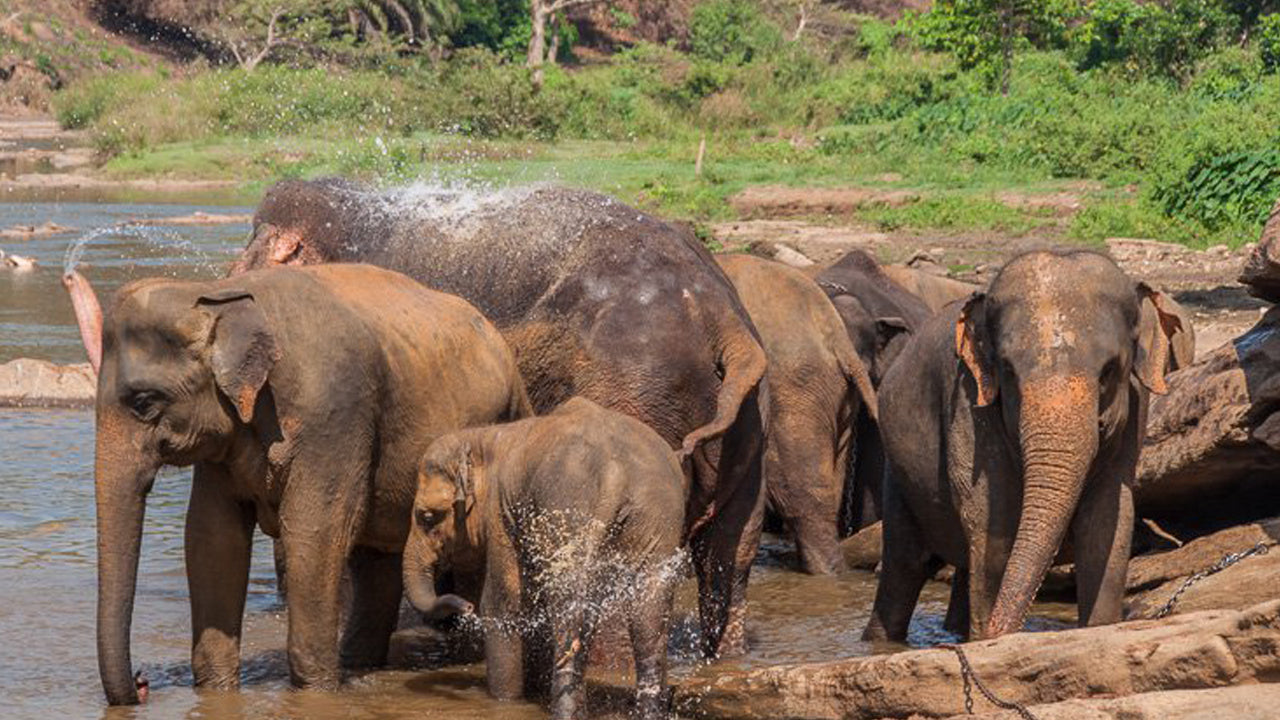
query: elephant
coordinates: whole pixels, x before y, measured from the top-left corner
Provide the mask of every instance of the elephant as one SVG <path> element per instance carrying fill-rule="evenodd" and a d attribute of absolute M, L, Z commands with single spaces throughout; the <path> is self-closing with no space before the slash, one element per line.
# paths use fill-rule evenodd
<path fill-rule="evenodd" d="M 683 573 L 682 539 L 687 481 L 679 460 L 660 435 L 636 419 L 575 396 L 547 415 L 507 424 L 461 430 L 435 439 L 421 459 L 410 535 L 405 548 L 404 585 L 412 605 L 430 619 L 471 612 L 471 602 L 455 595 L 436 595 L 438 573 L 483 577 L 480 605 L 489 689 L 499 699 L 517 699 L 550 675 L 551 715 L 557 720 L 586 718 L 584 673 L 592 630 L 604 614 L 625 616 L 632 641 L 636 671 L 638 717 L 649 719 L 666 718 L 670 699 L 666 689 L 667 645 L 674 583 Z M 551 662 L 534 662 L 539 628 L 551 636 Z"/>
<path fill-rule="evenodd" d="M 154 279 L 132 282 L 118 292 L 93 343 L 102 353 L 97 392 L 95 469 L 99 562 L 97 623 L 100 676 L 111 705 L 138 702 L 130 654 L 130 632 L 146 499 L 161 465 L 194 466 L 184 540 L 192 616 L 192 668 L 197 687 L 234 688 L 239 682 L 239 647 L 254 525 L 281 542 L 289 565 L 288 653 L 291 681 L 299 687 L 334 688 L 341 681 L 341 667 L 383 664 L 402 595 L 401 556 L 409 531 L 417 463 L 430 438 L 458 428 L 521 419 L 533 412 L 513 355 L 498 331 L 464 300 L 428 289 L 402 275 L 370 266 L 335 265 L 311 268 L 275 268 L 204 283 Z M 340 649 L 339 623 L 344 568 L 350 572 L 353 592 Z M 83 278 L 69 279 L 78 293 L 92 293 Z"/>
<path fill-rule="evenodd" d="M 934 314 L 938 312 L 947 305 L 957 300 L 966 298 L 979 289 L 979 285 L 938 275 L 917 268 L 891 264 L 883 266 L 883 271 L 888 277 L 924 302 Z"/>
<path fill-rule="evenodd" d="M 815 281 L 825 292 L 842 320 L 856 351 L 867 368 L 874 386 L 879 387 L 885 373 L 900 353 L 911 334 L 919 330 L 934 313 L 926 303 L 890 278 L 883 267 L 866 251 L 854 249 L 814 275 Z M 852 533 L 879 520 L 881 503 L 880 491 L 885 465 L 879 427 L 863 410 L 857 421 L 856 452 L 850 496 L 841 519 L 841 534 Z"/>
<path fill-rule="evenodd" d="M 889 468 L 884 488 L 884 563 L 865 639 L 903 641 L 922 585 L 942 561 L 956 566 L 946 627 L 969 638 L 988 638 L 1020 630 L 1038 588 L 1068 533 L 1073 545 L 1081 626 L 1119 621 L 1134 519 L 1133 480 L 1145 430 L 1149 392 L 1164 393 L 1171 337 L 1180 329 L 1181 319 L 1168 311 L 1167 298 L 1143 283 L 1134 283 L 1108 258 L 1088 251 L 1038 251 L 1008 261 L 986 290 L 945 308 L 912 337 L 880 385 L 880 421 Z M 1140 325 L 1141 306 L 1148 306 L 1158 322 Z"/>
<path fill-rule="evenodd" d="M 432 288 L 461 296 L 478 307 L 502 332 L 515 353 L 536 412 L 547 412 L 571 396 L 582 396 L 641 420 L 693 461 L 685 528 L 698 581 L 703 653 L 710 657 L 743 650 L 746 583 L 759 541 L 765 499 L 761 479 L 767 387 L 762 382 L 767 361 L 757 335 L 732 285 L 691 232 L 683 231 L 609 197 L 590 192 L 542 186 L 478 194 L 472 192 L 372 191 L 342 180 L 280 182 L 269 190 L 254 215 L 252 237 L 231 272 L 266 266 L 361 261 L 400 271 Z"/>
<path fill-rule="evenodd" d="M 802 569 L 813 574 L 828 574 L 842 570 L 845 562 L 840 551 L 838 523 L 845 492 L 847 462 L 860 409 L 874 422 L 877 402 L 869 373 L 859 358 L 838 315 L 815 282 L 794 268 L 751 255 L 727 254 L 716 258 L 734 285 L 762 339 L 769 365 L 767 373 L 770 396 L 765 471 L 768 507 L 779 515 L 795 542 Z"/>

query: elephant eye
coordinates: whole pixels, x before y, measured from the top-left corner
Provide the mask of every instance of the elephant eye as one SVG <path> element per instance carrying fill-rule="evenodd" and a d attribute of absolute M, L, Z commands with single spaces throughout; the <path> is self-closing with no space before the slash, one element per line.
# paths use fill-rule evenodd
<path fill-rule="evenodd" d="M 429 529 L 439 524 L 444 518 L 446 512 L 427 509 L 417 509 L 416 516 L 418 524 L 425 529 Z"/>
<path fill-rule="evenodd" d="M 166 398 L 162 392 L 154 390 L 138 390 L 130 392 L 124 401 L 134 416 L 144 422 L 152 422 L 158 419 L 161 408 Z"/>

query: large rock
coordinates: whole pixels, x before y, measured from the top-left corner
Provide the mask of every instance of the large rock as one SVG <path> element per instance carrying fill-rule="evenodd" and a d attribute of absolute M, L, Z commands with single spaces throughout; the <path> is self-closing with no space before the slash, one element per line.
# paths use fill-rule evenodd
<path fill-rule="evenodd" d="M 1110 698 L 1162 691 L 1225 687 L 1280 679 L 1280 599 L 1242 611 L 1211 611 L 1170 617 L 1160 621 L 1137 621 L 1111 626 L 1042 633 L 1019 633 L 963 646 L 976 676 L 1000 698 L 1026 705 L 1043 705 L 1078 698 Z M 937 648 L 820 663 L 782 666 L 696 677 L 677 686 L 676 699 L 680 714 L 704 718 L 771 718 L 869 720 L 874 718 L 943 717 L 965 713 L 960 663 L 952 649 Z M 983 708 L 992 709 L 982 698 L 976 698 Z"/>
<path fill-rule="evenodd" d="M 96 376 L 89 364 L 59 365 L 43 360 L 21 358 L 0 365 L 0 407 L 84 407 L 93 405 L 96 393 Z"/>
<path fill-rule="evenodd" d="M 1280 471 L 1280 395 L 1280 309 L 1272 308 L 1245 334 L 1168 376 L 1169 393 L 1151 399 L 1147 436 L 1138 468 L 1135 491 L 1141 515 L 1161 520 L 1166 527 L 1193 533 L 1280 514 L 1280 493 L 1274 485 L 1275 472 Z"/>
<path fill-rule="evenodd" d="M 1280 302 L 1280 199 L 1272 209 L 1259 241 L 1250 254 L 1238 279 L 1246 286 L 1250 295 L 1275 303 Z"/>
<path fill-rule="evenodd" d="M 1274 720 L 1280 707 L 1280 682 L 1199 690 L 1178 690 L 1140 694 L 1115 699 L 1073 700 L 1028 708 L 1040 720 Z M 1020 720 L 1021 715 L 1011 710 L 988 712 L 979 711 L 973 715 L 954 716 L 956 720 Z"/>

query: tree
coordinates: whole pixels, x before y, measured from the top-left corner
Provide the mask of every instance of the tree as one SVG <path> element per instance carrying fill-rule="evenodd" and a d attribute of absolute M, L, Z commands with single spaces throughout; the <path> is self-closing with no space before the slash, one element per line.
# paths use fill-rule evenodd
<path fill-rule="evenodd" d="M 908 22 L 912 32 L 923 47 L 948 51 L 955 55 L 963 67 L 982 69 L 1003 94 L 1008 94 L 1014 48 L 1018 43 L 1032 38 L 1042 45 L 1061 41 L 1073 11 L 1073 4 L 1067 0 L 939 0 L 929 12 L 911 16 Z"/>
<path fill-rule="evenodd" d="M 543 67 L 548 59 L 548 48 L 546 34 L 548 25 L 552 25 L 558 13 L 565 13 L 570 9 L 609 1 L 607 0 L 530 0 L 531 35 L 528 47 L 526 66 L 533 71 L 533 81 L 535 88 L 541 88 L 543 81 Z M 558 44 L 553 43 L 552 47 L 558 50 Z"/>

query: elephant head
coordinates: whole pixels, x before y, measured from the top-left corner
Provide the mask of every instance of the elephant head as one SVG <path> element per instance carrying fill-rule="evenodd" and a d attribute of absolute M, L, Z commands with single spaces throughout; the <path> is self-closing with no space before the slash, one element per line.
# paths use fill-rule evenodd
<path fill-rule="evenodd" d="M 103 349 L 97 391 L 95 474 L 99 560 L 97 638 L 100 677 L 110 704 L 130 704 L 138 702 L 130 655 L 130 633 L 146 497 L 162 464 L 183 466 L 224 456 L 237 427 L 252 422 L 270 372 L 279 355 L 274 336 L 252 293 L 237 289 L 200 292 L 208 287 L 153 279 L 122 287 L 106 320 L 98 346 Z M 78 292 L 91 292 L 85 282 Z"/>
<path fill-rule="evenodd" d="M 254 269 L 283 265 L 315 264 L 350 260 L 344 245 L 350 242 L 351 229 L 362 212 L 360 187 L 342 178 L 327 178 L 314 181 L 283 181 L 272 187 L 262 201 L 253 219 L 253 232 L 249 242 L 228 273 L 234 275 Z M 366 224 L 376 222 L 373 217 L 361 217 L 360 222 Z"/>
<path fill-rule="evenodd" d="M 976 406 L 992 406 L 1000 413 L 1011 448 L 1021 460 L 1023 502 L 1011 553 L 984 634 L 991 637 L 1018 630 L 1070 523 L 1102 439 L 1115 436 L 1125 424 L 1133 406 L 1131 393 L 1165 392 L 1164 374 L 1169 363 L 1170 339 L 1180 330 L 1181 320 L 1169 311 L 1164 296 L 1143 284 L 1134 284 L 1109 260 L 1092 252 L 1026 254 L 1009 262 L 986 293 L 976 293 L 965 304 L 955 327 L 955 353 L 974 382 L 970 390 Z M 1148 306 L 1157 321 L 1144 328 L 1140 323 L 1141 306 Z"/>
<path fill-rule="evenodd" d="M 410 532 L 403 558 L 404 587 L 410 603 L 429 620 L 472 612 L 471 603 L 455 595 L 436 595 L 436 580 L 441 571 L 448 570 L 461 555 L 482 553 L 482 522 L 476 501 L 484 495 L 486 482 L 484 467 L 470 443 L 457 435 L 449 435 L 432 442 L 420 463 Z"/>

